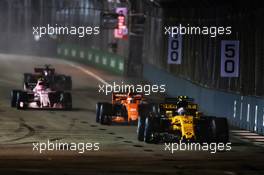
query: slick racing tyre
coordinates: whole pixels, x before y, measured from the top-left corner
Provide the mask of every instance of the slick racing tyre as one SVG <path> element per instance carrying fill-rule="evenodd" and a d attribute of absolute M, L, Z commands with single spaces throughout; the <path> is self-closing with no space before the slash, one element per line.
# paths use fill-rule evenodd
<path fill-rule="evenodd" d="M 212 142 L 219 143 L 227 143 L 229 140 L 229 130 L 228 123 L 226 118 L 209 117 L 205 116 L 207 117 L 202 117 L 200 121 L 198 122 L 197 127 L 198 138 L 199 142 L 203 142 L 214 143 Z"/>
<path fill-rule="evenodd" d="M 30 89 L 27 82 L 24 82 L 23 87 L 24 91 L 26 91 Z"/>
<path fill-rule="evenodd" d="M 145 122 L 146 118 L 143 116 L 139 116 L 138 120 L 137 133 L 137 137 L 139 141 L 144 141 L 144 136 L 145 126 Z"/>
<path fill-rule="evenodd" d="M 97 103 L 96 106 L 96 123 L 99 123 L 100 121 L 100 110 L 102 103 Z"/>
<path fill-rule="evenodd" d="M 68 91 L 72 90 L 72 80 L 70 76 L 66 76 L 65 79 L 65 90 L 69 90 Z"/>
<path fill-rule="evenodd" d="M 112 104 L 107 103 L 103 103 L 101 104 L 100 113 L 99 120 L 102 125 L 111 124 L 112 118 Z"/>
<path fill-rule="evenodd" d="M 148 104 L 140 104 L 138 108 L 139 117 L 138 118 L 137 136 L 138 140 L 140 141 L 144 141 L 145 124 L 146 117 L 147 118 L 149 115 L 150 109 L 150 105 Z"/>
<path fill-rule="evenodd" d="M 156 119 L 151 117 L 147 117 L 145 121 L 145 126 L 144 137 L 144 141 L 147 143 L 158 143 L 159 141 L 159 140 L 156 134 L 155 133 L 155 128 L 157 127 L 156 123 Z"/>
<path fill-rule="evenodd" d="M 21 91 L 17 90 L 13 90 L 11 93 L 11 107 L 16 107 L 17 103 L 17 94 Z"/>
<path fill-rule="evenodd" d="M 27 93 L 25 92 L 19 91 L 21 92 L 17 92 L 17 98 L 16 105 L 17 109 L 26 109 L 27 97 Z"/>
<path fill-rule="evenodd" d="M 23 88 L 25 91 L 30 90 L 34 89 L 28 85 L 30 84 L 35 83 L 36 83 L 34 80 L 33 75 L 29 73 L 25 73 L 24 75 Z"/>
<path fill-rule="evenodd" d="M 62 104 L 66 110 L 71 110 L 72 108 L 72 98 L 71 93 L 65 92 L 63 93 L 62 94 Z"/>
<path fill-rule="evenodd" d="M 226 118 L 214 118 L 212 121 L 212 127 L 214 135 L 214 136 L 213 140 L 217 143 L 227 143 L 229 140 L 229 130 L 228 123 Z"/>
<path fill-rule="evenodd" d="M 160 112 L 159 104 L 153 104 L 155 103 L 151 104 L 150 105 L 150 110 L 152 111 L 149 111 L 155 114 L 159 114 Z"/>

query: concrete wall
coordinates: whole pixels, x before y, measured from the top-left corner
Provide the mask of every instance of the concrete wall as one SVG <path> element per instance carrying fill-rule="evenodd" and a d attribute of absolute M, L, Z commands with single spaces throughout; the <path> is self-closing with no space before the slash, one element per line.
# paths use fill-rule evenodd
<path fill-rule="evenodd" d="M 143 77 L 147 80 L 156 84 L 166 84 L 167 94 L 172 97 L 180 95 L 186 95 L 192 97 L 200 105 L 200 110 L 206 114 L 221 117 L 228 117 L 229 123 L 235 126 L 261 134 L 264 134 L 264 99 L 250 96 L 243 96 L 236 94 L 225 92 L 218 91 L 211 89 L 205 88 L 183 79 L 174 76 L 170 74 L 163 70 L 158 69 L 152 65 L 145 64 L 143 70 Z"/>

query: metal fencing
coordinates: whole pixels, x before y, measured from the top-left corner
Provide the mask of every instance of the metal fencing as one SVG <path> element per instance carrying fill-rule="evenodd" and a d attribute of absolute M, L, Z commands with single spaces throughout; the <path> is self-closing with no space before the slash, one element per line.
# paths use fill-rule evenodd
<path fill-rule="evenodd" d="M 213 8 L 178 8 L 172 10 L 159 8 L 151 8 L 146 15 L 143 58 L 145 62 L 154 65 L 159 68 L 163 69 L 174 75 L 191 81 L 204 87 L 233 92 L 243 95 L 263 96 L 264 94 L 264 43 L 264 29 L 261 21 L 264 16 L 264 9 L 238 9 L 213 7 Z M 196 35 L 187 35 L 183 36 L 182 65 L 171 65 L 167 63 L 168 47 L 168 36 L 164 35 L 164 26 L 176 26 L 180 24 L 194 26 L 232 26 L 232 34 L 227 36 L 224 35 L 215 37 Z M 240 40 L 240 74 L 238 78 L 225 78 L 220 76 L 220 72 L 221 60 L 220 56 L 221 40 Z"/>

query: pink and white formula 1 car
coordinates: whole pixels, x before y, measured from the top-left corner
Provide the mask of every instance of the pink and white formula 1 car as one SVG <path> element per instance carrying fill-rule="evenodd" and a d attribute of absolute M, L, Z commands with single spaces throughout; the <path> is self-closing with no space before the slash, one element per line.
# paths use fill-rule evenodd
<path fill-rule="evenodd" d="M 70 93 L 68 92 L 54 91 L 47 89 L 46 90 L 34 92 L 35 91 L 29 91 L 13 90 L 11 94 L 11 107 L 15 107 L 18 109 L 26 109 L 30 108 L 35 109 L 58 109 L 71 110 L 72 108 L 72 98 Z"/>
<path fill-rule="evenodd" d="M 42 67 L 34 68 L 34 73 L 24 73 L 24 91 L 33 90 L 37 84 L 39 78 L 43 78 L 49 84 L 52 89 L 64 91 L 68 91 L 72 90 L 72 81 L 71 76 L 62 74 L 58 74 L 56 73 L 54 68 L 50 68 L 52 67 L 49 65 L 44 65 L 44 67 Z"/>
<path fill-rule="evenodd" d="M 37 84 L 33 90 L 23 91 L 17 90 L 13 90 L 11 94 L 11 107 L 17 107 L 17 109 L 24 109 L 28 108 L 39 109 L 61 109 L 70 110 L 72 107 L 72 98 L 70 92 L 53 91 L 49 88 L 48 83 L 47 83 L 41 79 L 39 80 L 38 80 Z"/>

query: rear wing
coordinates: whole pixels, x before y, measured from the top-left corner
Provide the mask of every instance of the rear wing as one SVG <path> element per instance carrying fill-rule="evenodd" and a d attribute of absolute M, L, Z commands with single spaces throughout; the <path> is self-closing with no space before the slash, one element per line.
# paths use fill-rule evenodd
<path fill-rule="evenodd" d="M 126 100 L 128 97 L 128 93 L 112 93 L 112 101 Z M 143 100 L 143 95 L 141 94 L 132 94 L 132 98 L 134 98 L 136 100 Z"/>
<path fill-rule="evenodd" d="M 178 96 L 174 98 L 165 98 L 165 103 L 176 103 L 180 100 L 183 100 L 189 102 L 193 102 L 194 100 L 194 99 L 187 96 Z"/>
<path fill-rule="evenodd" d="M 178 109 L 178 108 L 177 104 L 173 103 L 160 103 L 159 105 L 160 111 L 174 110 Z M 198 105 L 194 103 L 189 103 L 186 107 L 187 110 L 191 110 L 198 111 Z"/>
<path fill-rule="evenodd" d="M 194 103 L 194 99 L 187 96 L 177 96 L 179 97 L 171 98 L 165 98 L 165 102 L 164 103 L 160 103 L 160 109 L 163 110 L 174 110 L 178 108 L 179 108 L 178 103 L 180 101 L 188 102 L 187 103 L 186 109 L 194 111 L 197 111 L 198 109 L 198 104 Z"/>
<path fill-rule="evenodd" d="M 55 72 L 55 69 L 53 68 L 46 69 L 44 68 L 34 68 L 34 72 L 37 73 L 42 73 L 45 71 L 43 70 L 47 70 L 52 74 L 56 73 Z"/>

